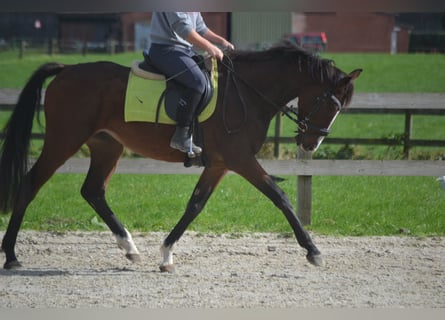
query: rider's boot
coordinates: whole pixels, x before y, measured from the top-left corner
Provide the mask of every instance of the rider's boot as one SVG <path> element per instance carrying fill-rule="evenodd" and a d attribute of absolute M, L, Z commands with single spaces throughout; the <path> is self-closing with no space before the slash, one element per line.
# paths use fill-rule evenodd
<path fill-rule="evenodd" d="M 187 96 L 179 99 L 176 117 L 177 124 L 175 132 L 170 142 L 170 147 L 181 151 L 182 152 L 188 153 L 189 157 L 193 157 L 200 154 L 203 150 L 198 146 L 196 146 L 193 142 L 192 134 L 191 130 L 191 126 L 196 108 L 201 98 L 200 94 L 196 92 L 188 92 Z"/>

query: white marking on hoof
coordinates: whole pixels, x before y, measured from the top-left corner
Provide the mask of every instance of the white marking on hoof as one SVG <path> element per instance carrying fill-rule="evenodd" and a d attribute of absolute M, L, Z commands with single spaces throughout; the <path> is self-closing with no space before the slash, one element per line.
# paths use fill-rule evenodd
<path fill-rule="evenodd" d="M 174 272 L 173 257 L 173 246 L 168 246 L 168 247 L 163 244 L 160 249 L 162 260 L 160 267 L 161 272 L 170 272 L 170 273 Z"/>
<path fill-rule="evenodd" d="M 117 242 L 118 247 L 126 252 L 126 257 L 133 262 L 138 262 L 142 259 L 140 259 L 140 254 L 137 248 L 136 247 L 131 235 L 128 231 L 129 230 L 125 229 L 126 233 L 126 237 L 120 237 L 119 235 L 115 235 Z"/>

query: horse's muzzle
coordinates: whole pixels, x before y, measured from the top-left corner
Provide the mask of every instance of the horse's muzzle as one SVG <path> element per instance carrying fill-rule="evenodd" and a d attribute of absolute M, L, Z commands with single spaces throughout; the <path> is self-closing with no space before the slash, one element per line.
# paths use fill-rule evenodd
<path fill-rule="evenodd" d="M 298 146 L 304 151 L 314 151 L 314 150 L 317 146 L 317 144 L 315 143 L 307 143 L 306 139 L 304 134 L 298 134 L 295 138 L 297 145 Z"/>
<path fill-rule="evenodd" d="M 295 138 L 297 144 L 303 151 L 310 152 L 315 152 L 318 148 L 322 142 L 324 138 L 324 136 L 316 137 L 318 136 L 312 136 L 308 139 L 308 135 L 304 134 L 298 134 Z"/>

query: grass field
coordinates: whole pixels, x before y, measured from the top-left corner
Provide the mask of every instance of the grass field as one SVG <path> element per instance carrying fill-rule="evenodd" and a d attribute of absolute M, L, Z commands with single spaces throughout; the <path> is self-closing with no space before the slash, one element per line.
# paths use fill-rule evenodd
<path fill-rule="evenodd" d="M 330 54 L 326 53 L 324 57 L 334 60 L 337 66 L 346 72 L 350 72 L 356 68 L 362 68 L 363 72 L 356 84 L 356 88 L 357 92 L 408 92 L 412 93 L 419 92 L 438 92 L 442 93 L 445 92 L 445 73 L 440 71 L 445 65 L 445 55 L 441 54 L 434 55 L 428 54 L 400 54 L 394 55 L 373 53 L 369 54 L 365 53 L 361 54 Z"/>
<path fill-rule="evenodd" d="M 396 235 L 407 234 L 419 236 L 445 235 L 445 190 L 441 189 L 434 177 L 313 177 L 313 223 L 309 228 L 318 233 L 338 235 Z M 108 194 L 110 205 L 128 228 L 144 231 L 169 231 L 182 213 L 198 177 L 193 175 L 178 176 L 144 175 L 116 175 L 112 179 Z M 341 69 L 348 71 L 360 67 L 365 70 L 356 83 L 356 92 L 445 92 L 445 55 L 326 54 L 327 58 L 332 58 Z M 204 211 L 192 225 L 191 229 L 204 232 L 235 232 L 256 231 L 289 233 L 290 229 L 282 214 L 262 195 L 238 176 L 231 175 L 225 178 L 210 200 Z M 80 196 L 79 190 L 85 175 L 73 174 L 56 174 L 43 188 L 29 208 L 22 227 L 30 229 L 62 231 L 76 229 L 95 230 L 104 228 L 98 218 Z M 21 88 L 35 68 L 46 61 L 73 63 L 100 60 L 111 60 L 129 66 L 131 61 L 140 58 L 140 53 L 122 54 L 112 56 L 92 55 L 83 56 L 73 55 L 60 56 L 32 55 L 20 60 L 16 54 L 1 52 L 0 57 L 0 88 Z M 363 116 L 342 114 L 332 128 L 332 137 L 386 137 L 403 132 L 403 120 L 398 116 Z M 445 117 L 416 116 L 414 122 L 414 138 L 441 139 L 445 136 Z M 354 146 L 352 157 L 359 158 L 395 159 L 400 157 L 400 148 Z M 287 177 L 280 185 L 295 203 L 295 177 Z M 438 148 L 418 149 L 418 154 L 427 158 L 442 158 L 445 151 Z M 295 128 L 289 121 L 284 121 L 283 136 L 293 136 Z M 338 151 L 339 146 L 323 145 L 319 152 L 334 154 Z M 10 216 L 0 216 L 0 231 L 5 229 Z M 4 123 L 8 115 L 4 114 L 0 116 L 0 124 Z M 34 153 L 38 154 L 38 141 Z"/>
<path fill-rule="evenodd" d="M 413 235 L 422 236 L 445 235 L 445 191 L 440 188 L 438 181 L 430 177 L 313 177 L 313 222 L 310 229 L 319 233 L 334 235 Z M 119 174 L 112 177 L 108 195 L 110 205 L 129 230 L 150 231 L 169 231 L 180 218 L 199 176 L 193 175 L 174 176 L 170 175 L 125 175 Z M 203 232 L 270 232 L 291 233 L 290 227 L 281 212 L 274 207 L 272 203 L 240 177 L 236 175 L 228 175 L 221 183 L 201 214 L 191 226 L 191 230 Z M 22 227 L 30 229 L 59 231 L 66 230 L 105 230 L 104 224 L 99 221 L 97 216 L 81 197 L 79 192 L 84 176 L 79 174 L 57 174 L 44 186 L 29 208 Z M 295 194 L 296 177 L 288 176 L 280 185 L 295 204 Z M 0 229 L 4 231 L 9 216 L 0 216 Z"/>
<path fill-rule="evenodd" d="M 445 55 L 437 54 L 400 54 L 396 55 L 363 53 L 359 54 L 341 54 L 325 53 L 323 57 L 334 60 L 335 64 L 346 73 L 358 68 L 363 68 L 363 72 L 356 84 L 356 92 L 445 92 L 445 75 L 443 71 L 445 67 Z M 55 55 L 35 54 L 26 56 L 22 59 L 18 59 L 18 53 L 13 51 L 0 52 L 0 88 L 21 88 L 34 70 L 43 63 L 53 61 L 70 64 L 85 62 L 104 60 L 112 61 L 123 65 L 130 66 L 133 60 L 141 60 L 141 53 L 137 52 L 111 55 L 92 54 L 84 55 Z"/>

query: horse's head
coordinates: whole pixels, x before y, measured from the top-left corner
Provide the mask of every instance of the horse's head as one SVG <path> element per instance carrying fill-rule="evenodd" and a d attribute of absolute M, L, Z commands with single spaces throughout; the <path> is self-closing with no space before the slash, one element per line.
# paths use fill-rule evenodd
<path fill-rule="evenodd" d="M 347 75 L 345 75 L 335 83 L 327 86 L 315 86 L 307 88 L 300 95 L 298 101 L 298 133 L 296 137 L 297 144 L 305 151 L 316 151 L 323 140 L 328 134 L 333 123 L 342 108 L 348 104 L 352 100 L 353 86 L 353 82 L 361 73 L 362 69 L 357 69 Z"/>

